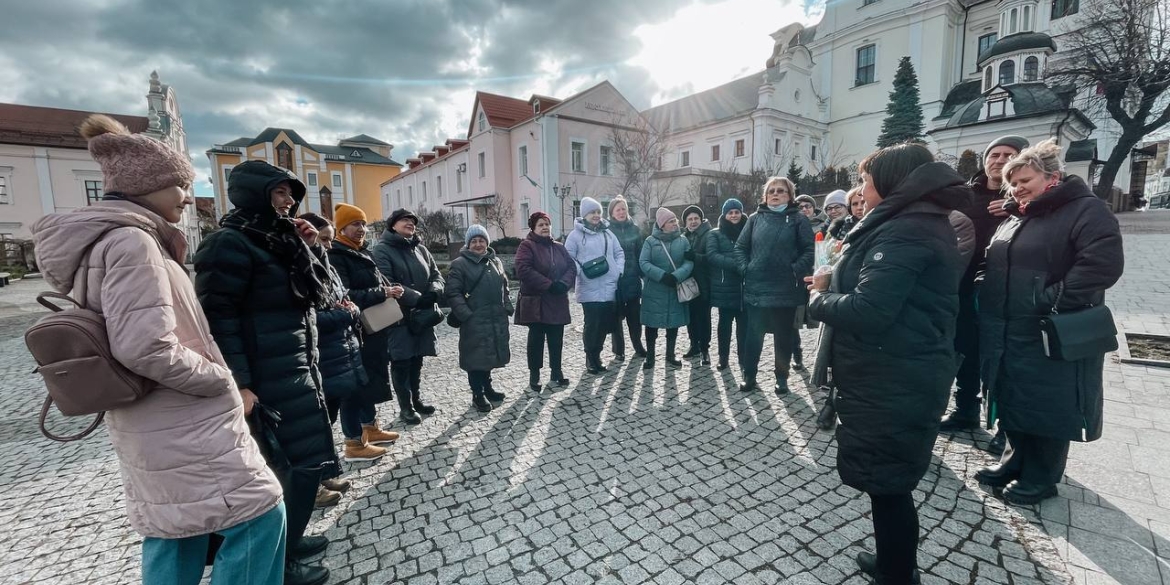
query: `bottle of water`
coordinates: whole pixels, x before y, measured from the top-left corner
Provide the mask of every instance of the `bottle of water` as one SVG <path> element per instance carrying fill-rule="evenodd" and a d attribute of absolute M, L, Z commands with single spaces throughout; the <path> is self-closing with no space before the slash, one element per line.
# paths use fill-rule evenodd
<path fill-rule="evenodd" d="M 817 269 L 829 265 L 830 249 L 830 242 L 826 240 L 823 232 L 817 232 L 815 236 L 815 262 Z"/>

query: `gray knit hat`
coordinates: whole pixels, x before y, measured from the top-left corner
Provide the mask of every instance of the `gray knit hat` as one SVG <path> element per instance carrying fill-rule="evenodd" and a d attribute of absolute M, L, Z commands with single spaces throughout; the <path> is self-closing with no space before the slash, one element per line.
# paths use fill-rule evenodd
<path fill-rule="evenodd" d="M 1029 141 L 1024 137 L 1016 135 L 1005 135 L 994 140 L 986 147 L 982 157 L 979 162 L 981 167 L 992 149 L 998 146 L 1007 146 L 1016 150 L 1017 154 L 1026 148 L 1030 146 Z"/>
<path fill-rule="evenodd" d="M 471 240 L 475 237 L 481 237 L 485 239 L 490 246 L 491 240 L 486 228 L 479 224 L 473 224 L 467 228 L 465 235 L 465 246 L 469 247 Z"/>

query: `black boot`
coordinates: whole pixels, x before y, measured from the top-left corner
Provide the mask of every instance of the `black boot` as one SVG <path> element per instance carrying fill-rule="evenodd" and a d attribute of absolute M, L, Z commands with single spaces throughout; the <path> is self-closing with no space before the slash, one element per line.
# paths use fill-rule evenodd
<path fill-rule="evenodd" d="M 878 572 L 876 555 L 868 552 L 860 552 L 856 557 L 856 561 L 861 572 L 873 578 L 877 584 L 882 585 L 886 582 Z M 918 585 L 920 582 L 920 573 L 916 568 L 911 575 L 911 585 Z"/>
<path fill-rule="evenodd" d="M 948 433 L 953 432 L 978 429 L 980 422 L 979 412 L 977 408 L 965 408 L 959 407 L 942 418 L 940 422 L 939 431 Z"/>
<path fill-rule="evenodd" d="M 587 357 L 586 363 L 587 367 L 587 373 L 595 375 L 602 374 L 608 370 L 601 364 L 600 357 L 601 356 L 590 353 Z"/>
<path fill-rule="evenodd" d="M 539 368 L 534 370 L 530 370 L 529 383 L 530 389 L 537 392 L 541 392 L 542 388 L 540 381 L 540 372 Z M 555 378 L 553 381 L 555 382 Z"/>
<path fill-rule="evenodd" d="M 317 565 L 309 565 L 290 558 L 285 563 L 284 585 L 322 585 L 329 579 L 329 571 L 324 567 Z"/>
<path fill-rule="evenodd" d="M 482 392 L 476 392 L 473 396 L 473 404 L 479 412 L 484 413 L 491 412 L 493 408 L 491 403 L 490 403 Z"/>
<path fill-rule="evenodd" d="M 666 349 L 664 361 L 670 366 L 681 367 L 683 363 L 675 356 L 676 346 L 676 339 L 668 337 L 666 343 Z M 684 357 L 688 357 L 686 354 Z"/>
<path fill-rule="evenodd" d="M 1038 504 L 1044 500 L 1058 495 L 1058 491 L 1056 485 L 1039 485 L 1025 482 L 1021 480 L 1015 480 L 1008 484 L 1003 491 L 1003 499 L 1009 503 L 1017 505 L 1033 505 Z"/>
<path fill-rule="evenodd" d="M 410 390 L 411 388 L 412 405 L 415 411 L 422 415 L 430 415 L 434 414 L 436 410 L 433 406 L 425 404 L 421 399 L 421 385 L 422 357 L 416 357 L 412 362 L 410 371 L 411 379 Z"/>
<path fill-rule="evenodd" d="M 701 365 L 709 366 L 711 362 L 709 352 L 708 350 L 701 350 Z"/>
<path fill-rule="evenodd" d="M 701 354 L 701 350 L 696 346 L 692 345 L 687 352 L 682 355 L 682 359 L 690 359 L 698 356 Z M 668 350 L 668 354 L 670 353 Z"/>
<path fill-rule="evenodd" d="M 490 382 L 485 388 L 483 393 L 485 398 L 494 403 L 502 402 L 506 396 L 504 393 L 495 391 Z"/>
<path fill-rule="evenodd" d="M 651 370 L 654 368 L 655 360 L 655 350 L 656 348 L 654 344 L 648 345 L 644 361 L 642 367 L 643 370 Z"/>
<path fill-rule="evenodd" d="M 745 392 L 749 392 L 758 391 L 759 387 L 755 375 L 745 375 L 744 382 L 740 384 L 740 390 Z"/>
<path fill-rule="evenodd" d="M 992 454 L 997 456 L 1001 456 L 1006 448 L 1007 440 L 1005 433 L 1001 430 L 998 430 L 988 445 L 987 451 Z"/>
<path fill-rule="evenodd" d="M 643 345 L 640 338 L 633 335 L 631 335 L 631 344 L 634 350 L 635 357 L 641 358 L 645 358 L 647 355 L 647 350 Z"/>
<path fill-rule="evenodd" d="M 717 369 L 721 371 L 728 369 L 729 365 L 729 356 L 720 356 L 718 362 Z"/>
<path fill-rule="evenodd" d="M 977 471 L 974 476 L 978 483 L 995 488 L 1002 488 L 1018 478 L 1018 471 L 1005 468 L 1003 465 L 994 465 L 989 467 L 983 468 Z"/>
<path fill-rule="evenodd" d="M 776 383 L 775 381 L 774 391 L 777 396 L 783 396 L 789 394 L 790 390 L 788 384 L 788 376 L 789 372 L 786 370 L 775 372 Z"/>
<path fill-rule="evenodd" d="M 392 385 L 400 408 L 400 417 L 403 422 L 412 425 L 421 423 L 421 419 L 415 410 L 412 400 L 410 386 L 410 373 L 408 368 L 391 368 Z"/>
<path fill-rule="evenodd" d="M 556 370 L 552 370 L 550 378 L 550 384 L 554 385 L 558 387 L 566 387 L 570 384 L 570 380 L 564 377 L 563 372 Z"/>
<path fill-rule="evenodd" d="M 329 543 L 328 538 L 320 535 L 302 536 L 296 543 L 289 546 L 287 552 L 287 556 L 297 559 L 301 559 L 317 555 L 325 550 Z"/>

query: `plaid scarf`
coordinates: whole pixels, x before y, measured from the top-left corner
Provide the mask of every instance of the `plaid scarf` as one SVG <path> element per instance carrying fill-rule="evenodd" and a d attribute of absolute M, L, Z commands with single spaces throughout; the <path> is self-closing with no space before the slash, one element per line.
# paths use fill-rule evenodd
<path fill-rule="evenodd" d="M 241 231 L 254 243 L 271 253 L 288 269 L 291 287 L 295 298 L 305 308 L 327 308 L 331 306 L 331 280 L 328 267 L 323 259 L 317 257 L 296 232 L 296 227 L 291 218 L 238 208 L 224 216 L 220 222 L 221 226 Z"/>

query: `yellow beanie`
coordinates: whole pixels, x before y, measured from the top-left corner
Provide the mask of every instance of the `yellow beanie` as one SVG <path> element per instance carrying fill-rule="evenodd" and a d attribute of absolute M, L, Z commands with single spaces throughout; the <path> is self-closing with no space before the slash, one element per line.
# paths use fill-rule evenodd
<path fill-rule="evenodd" d="M 348 204 L 340 203 L 335 205 L 334 210 L 334 223 L 338 231 L 340 231 L 350 224 L 359 221 L 368 221 L 367 217 L 364 211 L 358 207 Z"/>

